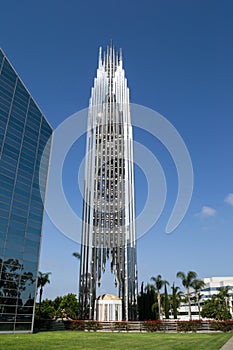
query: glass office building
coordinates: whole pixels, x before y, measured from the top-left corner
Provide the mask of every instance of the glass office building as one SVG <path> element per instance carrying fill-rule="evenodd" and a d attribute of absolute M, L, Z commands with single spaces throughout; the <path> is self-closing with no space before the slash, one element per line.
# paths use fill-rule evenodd
<path fill-rule="evenodd" d="M 52 129 L 0 48 L 0 332 L 32 331 L 36 293 L 36 286 L 44 206 L 43 201 L 45 193 L 49 161 L 50 145 L 47 149 L 43 162 L 40 168 L 40 160 L 47 142 L 51 142 Z M 39 185 L 39 169 L 40 171 L 40 188 Z"/>

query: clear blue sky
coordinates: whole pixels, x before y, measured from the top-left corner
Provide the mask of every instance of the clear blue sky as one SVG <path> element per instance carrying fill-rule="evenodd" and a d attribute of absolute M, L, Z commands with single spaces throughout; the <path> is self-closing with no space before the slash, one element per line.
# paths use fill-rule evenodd
<path fill-rule="evenodd" d="M 55 0 L 35 2 L 10 0 L 1 4 L 0 21 L 0 44 L 8 57 L 51 124 L 55 128 L 69 116 L 87 106 L 97 66 L 98 47 L 107 45 L 112 37 L 116 48 L 123 47 L 124 65 L 131 95 L 131 102 L 150 107 L 165 116 L 176 128 L 183 138 L 192 158 L 195 180 L 194 192 L 188 212 L 179 227 L 170 235 L 165 235 L 165 227 L 176 198 L 177 188 L 177 175 L 172 161 L 164 148 L 154 139 L 135 130 L 135 138 L 146 145 L 156 155 L 164 169 L 168 185 L 168 191 L 165 209 L 156 225 L 138 241 L 138 259 L 139 281 L 149 281 L 150 277 L 159 274 L 172 283 L 177 271 L 195 270 L 200 277 L 233 275 L 233 198 L 228 195 L 233 193 L 233 165 L 232 161 L 233 139 L 233 2 L 229 0 L 218 1 L 208 0 L 188 0 L 103 1 Z M 51 284 L 45 288 L 45 296 L 50 298 L 70 292 L 77 293 L 79 263 L 71 254 L 80 249 L 79 245 L 64 237 L 46 217 L 44 228 L 40 268 L 42 272 L 52 271 Z M 82 208 L 82 202 L 76 190 L 76 175 L 79 162 L 84 155 L 85 146 L 83 137 L 73 149 L 67 160 L 67 167 L 64 171 L 64 187 L 68 198 L 79 214 Z M 146 184 L 144 175 L 137 170 L 136 183 L 137 213 L 145 201 L 144 189 Z"/>

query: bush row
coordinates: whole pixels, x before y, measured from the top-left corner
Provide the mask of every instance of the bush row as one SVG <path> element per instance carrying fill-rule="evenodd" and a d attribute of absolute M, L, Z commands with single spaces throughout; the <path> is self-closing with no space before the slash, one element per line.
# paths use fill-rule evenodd
<path fill-rule="evenodd" d="M 228 332 L 233 331 L 233 320 L 219 321 L 209 321 L 194 320 L 190 321 L 177 321 L 173 322 L 153 321 L 144 321 L 144 325 L 145 329 L 146 330 L 150 332 L 162 331 L 166 331 L 189 332 L 195 332 L 203 330 L 217 331 Z"/>
<path fill-rule="evenodd" d="M 94 331 L 101 330 L 102 328 L 102 324 L 96 321 L 75 320 L 68 320 L 64 321 L 65 330 L 72 330 L 83 331 L 85 330 L 90 331 Z"/>
<path fill-rule="evenodd" d="M 233 320 L 227 320 L 223 321 L 211 321 L 210 323 L 212 330 L 218 331 L 227 332 L 233 331 Z"/>
<path fill-rule="evenodd" d="M 200 321 L 176 321 L 172 322 L 154 321 L 144 321 L 144 327 L 146 331 L 151 332 L 161 331 L 165 332 L 168 331 L 187 332 L 196 332 L 196 331 L 201 329 L 202 327 L 202 322 Z"/>
<path fill-rule="evenodd" d="M 144 321 L 140 322 L 140 330 L 151 332 L 158 332 L 156 331 L 164 332 L 168 331 L 187 332 L 196 332 L 201 330 L 212 331 L 217 331 L 228 332 L 233 331 L 233 320 L 221 321 L 203 321 L 199 320 L 185 321 L 162 321 L 157 320 L 153 321 Z M 95 321 L 77 320 L 65 320 L 63 322 L 65 330 L 84 331 L 96 331 L 108 328 L 111 331 L 126 331 L 133 330 L 133 323 L 124 321 L 120 322 L 103 323 Z M 35 320 L 34 328 L 38 329 L 49 330 L 53 329 L 52 324 L 56 321 L 48 320 Z"/>

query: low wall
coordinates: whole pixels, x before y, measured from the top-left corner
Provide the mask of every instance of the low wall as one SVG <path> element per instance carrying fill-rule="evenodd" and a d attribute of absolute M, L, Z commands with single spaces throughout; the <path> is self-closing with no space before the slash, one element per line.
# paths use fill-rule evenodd
<path fill-rule="evenodd" d="M 65 320 L 61 321 L 47 320 L 36 320 L 34 327 L 34 331 L 49 331 L 62 330 L 85 331 L 92 331 L 115 332 L 212 332 L 217 331 L 228 332 L 233 331 L 233 320 L 221 321 L 195 321 L 181 321 L 177 320 L 157 321 L 142 321 L 128 322 L 124 321 L 118 322 L 100 322 L 96 321 L 76 320 Z"/>

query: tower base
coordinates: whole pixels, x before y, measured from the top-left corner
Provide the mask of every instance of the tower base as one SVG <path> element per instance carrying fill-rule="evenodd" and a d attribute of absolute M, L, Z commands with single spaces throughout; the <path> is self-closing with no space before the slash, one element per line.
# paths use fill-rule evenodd
<path fill-rule="evenodd" d="M 94 319 L 97 321 L 103 322 L 116 321 L 122 321 L 122 302 L 121 298 L 111 294 L 105 294 L 101 296 L 100 296 L 95 300 L 95 304 Z"/>

